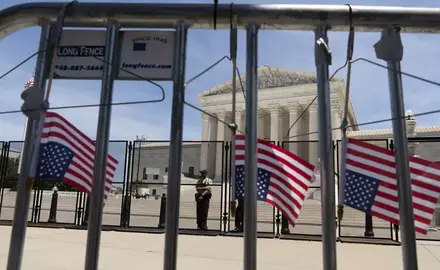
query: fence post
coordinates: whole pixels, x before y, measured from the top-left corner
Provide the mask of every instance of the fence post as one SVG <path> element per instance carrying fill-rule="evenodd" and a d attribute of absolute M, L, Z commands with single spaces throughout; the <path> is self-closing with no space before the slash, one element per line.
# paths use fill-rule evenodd
<path fill-rule="evenodd" d="M 284 216 L 285 215 L 282 215 L 281 222 L 282 230 L 281 228 L 281 233 L 284 234 L 290 234 L 289 222 L 288 221 Z"/>
<path fill-rule="evenodd" d="M 275 221 L 276 230 L 275 234 L 278 236 L 280 235 L 280 231 L 281 217 L 281 213 L 279 209 L 277 207 Z"/>
<path fill-rule="evenodd" d="M 396 242 L 399 242 L 399 225 L 393 224 L 394 233 L 395 233 Z M 392 138 L 390 141 L 389 148 L 390 150 L 394 151 L 394 141 Z"/>
<path fill-rule="evenodd" d="M 87 196 L 86 200 L 86 204 L 83 210 L 84 216 L 83 214 L 82 225 L 87 226 L 88 224 L 90 208 L 90 196 Z"/>
<path fill-rule="evenodd" d="M 364 236 L 369 237 L 374 237 L 373 224 L 372 215 L 369 213 L 365 213 L 365 229 Z"/>
<path fill-rule="evenodd" d="M 127 228 L 128 227 L 129 213 L 129 205 L 131 202 L 131 197 L 128 195 L 123 195 L 124 199 L 122 200 L 124 200 L 122 212 L 122 218 L 121 227 Z"/>
<path fill-rule="evenodd" d="M 228 158 L 229 156 L 229 152 L 230 148 L 229 143 L 227 140 L 224 145 L 223 159 L 224 161 L 224 175 L 223 179 L 222 188 L 220 189 L 224 190 L 224 198 L 222 199 L 224 204 L 223 209 L 223 214 L 222 218 L 223 224 L 223 231 L 225 232 L 227 231 L 228 213 L 228 205 L 227 190 L 229 190 L 229 181 L 228 181 L 230 174 L 228 174 L 228 167 L 231 165 L 231 167 L 230 171 L 234 170 L 235 168 L 235 164 L 231 164 L 230 163 Z M 236 153 L 231 153 L 234 154 Z"/>
<path fill-rule="evenodd" d="M 160 211 L 159 220 L 158 228 L 163 229 L 165 228 L 165 224 L 166 210 L 166 195 L 164 192 L 161 197 Z"/>
<path fill-rule="evenodd" d="M 48 223 L 55 223 L 57 222 L 56 218 L 57 214 L 58 193 L 57 192 L 58 190 L 56 186 L 53 189 L 53 191 L 51 203 L 49 216 L 48 221 Z"/>

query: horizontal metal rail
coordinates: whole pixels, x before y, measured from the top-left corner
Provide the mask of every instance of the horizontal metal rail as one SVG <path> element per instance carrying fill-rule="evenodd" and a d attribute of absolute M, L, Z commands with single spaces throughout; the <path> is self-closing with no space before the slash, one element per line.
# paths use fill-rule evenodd
<path fill-rule="evenodd" d="M 192 28 L 201 28 L 210 29 L 214 27 L 214 4 L 167 4 L 145 3 L 79 3 L 72 5 L 72 12 L 65 17 L 65 27 L 105 27 L 109 20 L 117 20 L 123 28 L 174 28 L 179 21 L 184 21 Z M 248 24 L 256 23 L 263 29 L 313 30 L 318 26 L 325 25 L 336 31 L 349 31 L 349 9 L 347 5 L 322 5 L 240 4 L 233 4 L 233 13 L 238 16 L 237 27 L 244 29 Z M 357 31 L 375 32 L 391 25 L 401 26 L 403 32 L 433 33 L 440 32 L 440 8 L 394 7 L 364 6 L 352 6 L 352 21 Z M 50 22 L 55 23 L 58 14 L 66 3 L 55 3 L 39 2 L 16 5 L 0 11 L 0 39 L 14 32 L 27 27 L 40 26 Z M 219 4 L 217 8 L 216 25 L 217 29 L 229 29 L 231 12 L 229 4 Z"/>

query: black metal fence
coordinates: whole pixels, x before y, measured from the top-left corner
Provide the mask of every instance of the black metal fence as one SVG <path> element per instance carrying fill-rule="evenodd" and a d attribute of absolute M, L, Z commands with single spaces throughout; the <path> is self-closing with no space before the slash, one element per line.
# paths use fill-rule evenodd
<path fill-rule="evenodd" d="M 111 141 L 109 151 L 119 162 L 113 184 L 114 188 L 105 203 L 103 211 L 103 228 L 119 230 L 132 230 L 150 232 L 163 232 L 164 202 L 177 198 L 167 198 L 163 196 L 167 189 L 169 141 Z M 182 166 L 182 176 L 179 227 L 183 233 L 189 233 L 235 235 L 239 234 L 231 232 L 234 227 L 234 217 L 231 216 L 230 203 L 232 197 L 231 176 L 231 154 L 230 141 L 191 141 L 183 143 Z M 34 182 L 31 200 L 32 204 L 29 209 L 29 224 L 35 226 L 58 226 L 72 228 L 85 228 L 88 218 L 88 207 L 89 199 L 86 194 L 59 182 L 43 180 Z M 261 237 L 274 237 L 319 240 L 322 232 L 321 213 L 320 182 L 316 181 L 311 184 L 299 218 L 294 227 L 288 224 L 282 217 L 280 210 L 270 205 L 259 202 L 257 209 L 257 229 Z M 399 241 L 399 227 L 372 217 L 355 210 L 345 207 L 344 219 L 337 226 L 339 238 L 349 241 L 385 242 L 394 243 Z M 18 178 L 21 141 L 0 142 L 0 223 L 11 224 L 16 199 L 16 185 Z M 200 169 L 207 169 L 213 181 L 207 232 L 197 232 L 195 192 L 194 185 L 197 180 Z M 440 143 L 440 138 L 410 138 L 409 143 L 416 144 L 424 150 L 420 153 L 427 153 L 422 158 L 432 159 L 436 154 L 432 153 Z M 275 143 L 286 149 L 302 153 L 304 159 L 310 158 L 307 153 L 309 144 L 318 142 L 300 141 L 284 141 Z M 340 154 L 340 141 L 334 141 L 335 184 L 339 184 Z M 432 228 L 427 235 L 417 235 L 418 239 L 440 240 L 440 233 L 435 229 L 440 222 L 434 219 Z M 366 141 L 393 150 L 392 140 L 379 139 Z M 51 212 L 54 197 L 56 197 L 56 208 Z M 440 214 L 438 209 L 435 216 L 439 218 Z M 52 191 L 54 186 L 58 188 L 57 192 Z"/>

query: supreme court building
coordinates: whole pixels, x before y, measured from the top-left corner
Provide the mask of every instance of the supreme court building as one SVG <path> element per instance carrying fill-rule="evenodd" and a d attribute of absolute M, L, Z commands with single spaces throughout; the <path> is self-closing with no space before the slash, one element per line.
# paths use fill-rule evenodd
<path fill-rule="evenodd" d="M 319 155 L 318 142 L 318 117 L 316 101 L 306 110 L 310 102 L 315 98 L 317 93 L 315 73 L 298 71 L 261 65 L 258 69 L 258 137 L 270 141 L 285 142 L 284 147 L 313 164 L 317 164 Z M 183 143 L 182 172 L 189 177 L 196 176 L 201 169 L 207 169 L 210 177 L 216 181 L 220 181 L 223 167 L 222 161 L 224 152 L 221 142 L 231 140 L 231 132 L 229 128 L 215 118 L 201 114 L 203 123 L 200 140 L 205 142 Z M 141 144 L 141 151 L 134 150 L 134 171 L 137 171 L 137 160 L 140 156 L 139 168 L 141 181 L 156 181 L 160 183 L 166 182 L 169 148 L 168 143 L 146 143 Z M 232 124 L 232 83 L 230 81 L 201 92 L 198 96 L 202 109 L 214 115 L 221 120 Z M 333 129 L 340 127 L 343 116 L 343 110 L 345 99 L 345 85 L 343 79 L 334 78 L 330 83 L 330 101 L 332 124 Z M 383 141 L 373 143 L 384 146 L 387 139 L 392 139 L 392 129 L 374 130 L 360 130 L 356 127 L 349 129 L 348 136 L 364 140 L 379 139 Z M 440 161 L 440 143 L 410 143 L 410 155 L 417 155 L 433 161 Z M 429 137 L 440 136 L 440 126 L 422 127 L 416 127 L 416 121 L 409 110 L 406 118 L 408 137 Z M 237 101 L 236 118 L 237 129 L 244 132 L 245 106 L 244 94 L 241 89 L 240 80 L 237 79 L 236 92 Z M 349 102 L 348 125 L 357 125 L 353 107 Z M 333 130 L 333 140 L 341 140 L 341 130 Z M 289 132 L 289 127 L 297 120 L 304 110 L 306 111 Z M 241 75 L 241 82 L 246 83 L 245 75 Z M 149 172 L 155 172 L 149 177 Z"/>

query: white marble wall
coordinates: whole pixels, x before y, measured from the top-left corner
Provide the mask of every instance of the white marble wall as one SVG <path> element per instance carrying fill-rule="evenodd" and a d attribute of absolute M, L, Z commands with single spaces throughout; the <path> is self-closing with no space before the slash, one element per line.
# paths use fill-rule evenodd
<path fill-rule="evenodd" d="M 268 104 L 264 106 L 260 106 L 258 110 L 258 125 L 257 130 L 259 138 L 282 143 L 282 141 L 290 141 L 285 143 L 285 148 L 298 155 L 313 164 L 317 164 L 319 155 L 318 138 L 317 129 L 318 114 L 316 104 L 312 104 L 307 111 L 291 129 L 288 136 L 289 127 L 295 122 L 305 108 L 304 104 L 294 103 L 287 106 L 282 106 L 275 104 Z M 206 168 L 210 176 L 216 180 L 220 180 L 223 169 L 221 143 L 217 143 L 214 147 L 212 143 L 210 147 L 201 146 L 201 168 Z M 202 141 L 231 141 L 231 131 L 226 125 L 214 118 L 208 117 L 203 117 Z M 332 128 L 338 128 L 341 123 L 341 115 L 339 107 L 332 105 Z M 245 120 L 245 114 L 244 110 L 240 108 L 236 113 L 235 121 L 239 130 L 244 132 Z M 232 123 L 231 112 L 225 111 L 214 113 L 219 119 L 228 123 Z M 334 141 L 341 139 L 341 133 L 338 129 L 332 132 Z M 295 143 L 291 141 L 316 141 L 311 143 L 301 142 Z"/>

